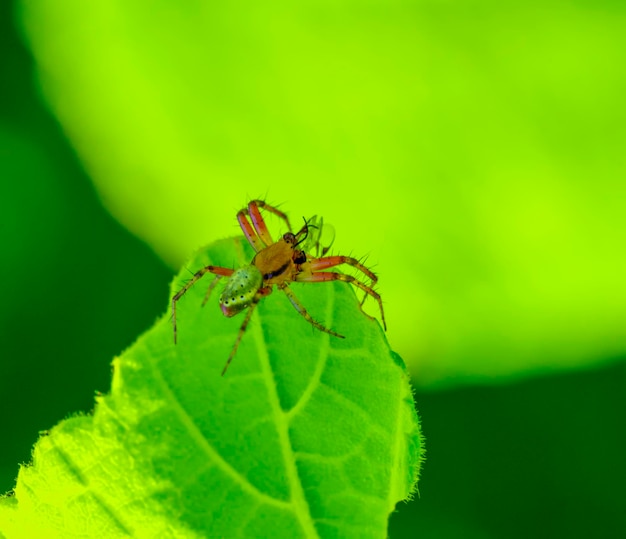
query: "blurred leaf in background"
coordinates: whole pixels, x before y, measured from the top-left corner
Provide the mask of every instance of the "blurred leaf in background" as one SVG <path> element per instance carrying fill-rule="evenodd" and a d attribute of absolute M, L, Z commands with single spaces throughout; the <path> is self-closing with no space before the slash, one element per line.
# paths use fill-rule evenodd
<path fill-rule="evenodd" d="M 108 211 L 175 268 L 199 245 L 239 233 L 233 214 L 251 198 L 264 197 L 283 206 L 294 219 L 320 213 L 338 232 L 333 251 L 369 256 L 380 276 L 392 343 L 410 363 L 429 451 L 420 485 L 420 497 L 391 518 L 390 537 L 485 538 L 620 537 L 626 528 L 625 401 L 625 195 L 624 5 L 610 1 L 532 2 L 514 6 L 491 2 L 300 3 L 287 6 L 151 3 L 149 8 L 134 3 L 24 0 L 16 4 L 19 23 L 36 58 L 37 72 L 45 97 L 88 172 L 84 175 L 56 124 L 47 115 L 33 89 L 31 59 L 18 42 L 7 3 L 2 4 L 0 104 L 3 250 L 1 270 L 5 289 L 1 327 L 0 395 L 3 400 L 0 469 L 7 490 L 37 433 L 72 411 L 91 409 L 93 390 L 109 388 L 109 360 L 165 310 L 169 273 L 158 258 L 109 218 L 86 183 L 89 176 Z M 519 375 L 551 373 L 550 377 L 519 381 Z M 510 385 L 487 387 L 475 383 L 507 380 Z"/>
<path fill-rule="evenodd" d="M 19 463 L 29 461 L 32 446 L 40 431 L 51 427 L 66 415 L 93 407 L 94 391 L 107 391 L 110 385 L 110 363 L 113 356 L 127 346 L 161 314 L 172 273 L 147 246 L 118 224 L 103 208 L 56 122 L 42 105 L 34 80 L 32 60 L 17 35 L 9 3 L 3 1 L 0 5 L 0 154 L 0 233 L 2 240 L 0 255 L 0 280 L 3 284 L 0 328 L 0 491 L 4 492 L 13 487 Z"/>
<path fill-rule="evenodd" d="M 608 361 L 626 351 L 626 250 L 625 174 L 626 78 L 622 64 L 626 47 L 623 10 L 615 3 L 549 1 L 510 5 L 487 0 L 458 6 L 436 1 L 392 2 L 205 3 L 201 2 L 141 4 L 106 0 L 83 1 L 22 0 L 22 21 L 36 58 L 45 95 L 76 147 L 108 210 L 176 268 L 200 244 L 236 233 L 234 214 L 251 197 L 266 196 L 296 216 L 320 214 L 337 229 L 336 251 L 370 254 L 382 276 L 381 291 L 388 306 L 389 335 L 422 385 L 496 379 Z"/>
<path fill-rule="evenodd" d="M 621 538 L 626 530 L 626 497 L 623 486 L 626 479 L 624 452 L 626 445 L 626 365 L 622 362 L 597 371 L 584 371 L 522 381 L 506 386 L 466 387 L 418 395 L 417 403 L 427 443 L 427 458 L 419 481 L 420 498 L 391 518 L 390 538 L 458 539 L 599 538 Z"/>

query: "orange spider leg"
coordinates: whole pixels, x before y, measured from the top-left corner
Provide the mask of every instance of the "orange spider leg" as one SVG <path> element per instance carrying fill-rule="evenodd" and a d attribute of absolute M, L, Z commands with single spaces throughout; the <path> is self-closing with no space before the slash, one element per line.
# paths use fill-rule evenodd
<path fill-rule="evenodd" d="M 285 222 L 290 233 L 291 231 L 291 226 L 287 216 L 283 212 L 261 200 L 254 200 L 249 203 L 247 208 L 240 210 L 237 215 L 237 218 L 243 231 L 249 241 L 257 252 L 274 243 L 270 233 L 260 212 L 259 209 L 262 208 L 269 212 L 274 214 Z M 251 224 L 246 217 L 250 218 Z"/>
<path fill-rule="evenodd" d="M 245 235 L 248 241 L 257 253 L 264 249 L 267 246 L 261 238 L 257 234 L 255 230 L 248 220 L 247 216 L 248 214 L 248 209 L 241 209 L 237 214 L 237 219 L 239 223 L 241 228 Z"/>
<path fill-rule="evenodd" d="M 255 229 L 259 235 L 265 242 L 269 246 L 273 241 L 263 218 L 260 213 L 259 208 L 262 208 L 271 213 L 272 213 L 284 221 L 289 232 L 292 231 L 290 223 L 287 215 L 276 208 L 268 204 L 261 200 L 255 200 L 249 203 L 248 208 L 249 214 Z"/>
<path fill-rule="evenodd" d="M 370 270 L 354 258 L 346 256 L 329 256 L 329 257 L 314 259 L 310 260 L 310 266 L 312 271 L 327 269 L 342 264 L 348 264 L 358 269 L 372 280 L 372 284 L 374 284 L 378 281 L 378 277 Z"/>
<path fill-rule="evenodd" d="M 314 320 L 297 298 L 291 289 L 286 285 L 280 288 L 287 296 L 290 301 L 299 314 L 300 314 L 312 325 L 319 330 L 340 338 L 345 338 L 344 336 L 333 331 L 320 324 L 320 323 Z"/>
<path fill-rule="evenodd" d="M 256 201 L 252 201 L 248 206 L 248 214 L 252 222 L 254 228 L 258 235 L 267 247 L 274 242 L 262 216 L 260 212 Z"/>
<path fill-rule="evenodd" d="M 303 274 L 297 275 L 295 280 L 299 282 L 326 282 L 336 280 L 351 283 L 359 288 L 377 300 L 380 309 L 383 326 L 386 332 L 386 325 L 381 297 L 377 292 L 354 277 L 350 275 L 331 272 L 315 272 L 309 275 Z M 369 315 L 363 311 L 368 317 L 373 318 Z M 345 257 L 337 257 L 341 259 Z M 367 272 L 372 273 L 368 269 Z"/>
<path fill-rule="evenodd" d="M 178 301 L 202 276 L 208 272 L 215 274 L 215 278 L 209 287 L 207 294 L 203 303 L 204 304 L 208 298 L 208 296 L 215 286 L 220 278 L 225 277 L 229 277 L 233 274 L 234 270 L 217 266 L 208 265 L 196 272 L 190 280 L 172 299 L 171 307 L 172 311 L 172 317 L 174 336 L 174 342 L 176 345 L 177 336 L 176 313 L 176 305 Z"/>
<path fill-rule="evenodd" d="M 259 212 L 259 208 L 262 208 L 271 213 L 272 213 L 284 221 L 287 226 L 289 232 L 292 232 L 290 222 L 286 214 L 274 207 L 261 200 L 255 200 L 251 202 L 247 205 L 254 223 L 255 222 L 260 221 L 263 230 L 267 231 L 264 221 Z"/>
<path fill-rule="evenodd" d="M 237 337 L 230 354 L 221 373 L 223 377 L 238 349 L 239 346 L 250 320 L 253 312 L 260 300 L 272 292 L 272 287 L 263 287 L 257 292 L 248 308 L 246 315 L 239 330 Z"/>
<path fill-rule="evenodd" d="M 311 260 L 311 267 L 312 271 L 327 269 L 345 263 L 355 267 L 368 276 L 372 282 L 371 286 L 373 287 L 377 282 L 378 278 L 372 271 L 355 259 L 351 257 L 344 256 L 338 255 L 340 256 L 333 256 Z M 368 294 L 366 293 L 360 303 L 361 307 L 364 303 Z"/>

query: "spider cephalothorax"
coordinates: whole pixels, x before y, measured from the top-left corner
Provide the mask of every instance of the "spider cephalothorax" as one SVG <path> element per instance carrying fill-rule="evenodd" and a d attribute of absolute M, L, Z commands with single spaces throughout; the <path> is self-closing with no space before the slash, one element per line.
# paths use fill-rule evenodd
<path fill-rule="evenodd" d="M 176 302 L 207 272 L 215 274 L 215 278 L 209 287 L 203 304 L 206 302 L 213 288 L 222 276 L 228 279 L 218 301 L 224 316 L 231 317 L 248 308 L 248 312 L 241 326 L 235 343 L 222 372 L 224 374 L 236 352 L 255 307 L 261 299 L 271 293 L 274 285 L 284 292 L 296 310 L 317 329 L 343 339 L 343 336 L 327 328 L 313 319 L 299 301 L 288 285 L 293 282 L 323 282 L 337 280 L 351 283 L 366 292 L 361 305 L 368 295 L 374 297 L 379 305 L 383 325 L 386 329 L 381 297 L 372 287 L 377 281 L 376 275 L 354 258 L 343 256 L 323 256 L 328 248 L 321 249 L 321 257 L 313 256 L 302 248 L 311 228 L 321 228 L 313 218 L 294 234 L 287 216 L 278 209 L 259 200 L 249 202 L 248 207 L 239 211 L 237 217 L 245 236 L 256 252 L 251 264 L 235 270 L 223 267 L 208 265 L 196 272 L 192 278 L 172 299 L 172 315 L 175 343 L 177 338 L 176 315 Z M 277 241 L 273 241 L 260 211 L 260 207 L 274 214 L 285 222 L 289 231 Z M 371 287 L 366 285 L 354 277 L 340 273 L 322 271 L 342 264 L 348 264 L 358 269 L 372 281 Z"/>

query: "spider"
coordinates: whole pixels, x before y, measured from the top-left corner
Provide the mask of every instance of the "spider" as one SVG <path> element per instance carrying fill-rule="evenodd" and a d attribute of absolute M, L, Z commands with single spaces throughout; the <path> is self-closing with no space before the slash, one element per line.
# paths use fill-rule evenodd
<path fill-rule="evenodd" d="M 255 308 L 261 299 L 271 293 L 274 285 L 284 292 L 296 311 L 317 329 L 339 338 L 345 337 L 324 326 L 312 318 L 289 287 L 292 282 L 314 283 L 338 280 L 353 284 L 365 292 L 361 307 L 368 295 L 376 299 L 378 303 L 384 328 L 386 327 L 381 297 L 373 288 L 378 279 L 374 273 L 354 258 L 346 256 L 324 256 L 330 246 L 320 247 L 322 219 L 311 218 L 297 233 L 293 233 L 288 217 L 278 209 L 261 200 L 254 200 L 236 214 L 241 228 L 256 254 L 249 265 L 236 269 L 208 265 L 197 271 L 186 285 L 173 296 L 171 303 L 174 338 L 177 343 L 176 305 L 183 295 L 206 273 L 213 273 L 215 277 L 208 288 L 202 306 L 206 303 L 214 287 L 222 277 L 228 278 L 218 302 L 225 317 L 231 317 L 248 308 L 248 310 L 239 330 L 236 340 L 221 374 L 224 375 L 236 353 Z M 288 230 L 278 241 L 274 242 L 261 214 L 261 209 L 273 214 L 285 222 Z M 348 264 L 358 269 L 371 280 L 371 287 L 352 276 L 341 273 L 322 271 L 343 264 Z M 308 255 L 302 247 L 308 236 L 307 244 L 321 257 Z M 317 229 L 310 237 L 308 229 Z"/>

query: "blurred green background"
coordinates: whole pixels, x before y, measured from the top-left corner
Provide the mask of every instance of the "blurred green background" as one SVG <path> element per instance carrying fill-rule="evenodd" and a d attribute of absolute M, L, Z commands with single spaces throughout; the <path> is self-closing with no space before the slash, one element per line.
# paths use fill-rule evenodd
<path fill-rule="evenodd" d="M 390 523 L 390 537 L 614 537 L 626 532 L 625 462 L 626 240 L 626 75 L 624 68 L 626 9 L 613 2 L 546 2 L 509 7 L 493 2 L 450 3 L 440 2 L 303 3 L 293 6 L 175 4 L 128 5 L 122 2 L 26 1 L 1 4 L 0 151 L 3 301 L 1 337 L 0 491 L 11 489 L 19 462 L 26 462 L 38 433 L 73 412 L 92 408 L 94 392 L 109 389 L 110 361 L 166 310 L 169 280 L 195 247 L 238 232 L 233 214 L 252 196 L 283 204 L 294 220 L 320 212 L 337 230 L 336 252 L 368 255 L 380 274 L 391 343 L 411 366 L 428 451 L 416 501 L 400 506 Z"/>

